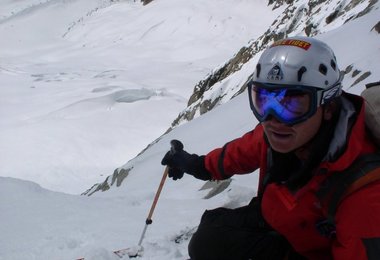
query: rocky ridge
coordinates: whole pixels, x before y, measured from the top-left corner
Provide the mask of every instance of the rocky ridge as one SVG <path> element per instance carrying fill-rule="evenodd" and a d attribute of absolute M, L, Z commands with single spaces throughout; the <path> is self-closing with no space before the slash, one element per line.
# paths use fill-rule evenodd
<path fill-rule="evenodd" d="M 281 0 L 270 0 L 269 4 L 274 9 L 280 8 L 286 6 L 283 13 L 279 16 L 262 36 L 243 47 L 237 52 L 235 56 L 215 70 L 197 84 L 188 102 L 188 107 L 178 115 L 172 124 L 172 128 L 182 123 L 190 120 L 211 110 L 216 106 L 221 104 L 238 95 L 245 90 L 248 79 L 250 75 L 247 75 L 247 80 L 238 86 L 227 86 L 223 83 L 228 82 L 228 79 L 241 70 L 243 66 L 249 62 L 260 52 L 272 43 L 283 38 L 297 35 L 314 36 L 320 33 L 326 32 L 340 24 L 342 24 L 362 16 L 369 12 L 374 5 L 379 0 L 370 0 L 342 1 L 333 6 L 332 0 L 299 1 Z M 353 85 L 357 84 L 369 76 L 372 72 L 362 72 Z M 353 71 L 352 65 L 344 69 L 346 74 Z M 379 31 L 379 24 L 375 25 L 373 29 Z M 355 77 L 358 73 L 351 75 Z"/>

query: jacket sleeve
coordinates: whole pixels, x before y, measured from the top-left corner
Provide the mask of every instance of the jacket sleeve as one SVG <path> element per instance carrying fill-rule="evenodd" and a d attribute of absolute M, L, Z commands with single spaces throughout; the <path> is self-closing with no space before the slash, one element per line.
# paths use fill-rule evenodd
<path fill-rule="evenodd" d="M 264 139 L 264 134 L 262 126 L 258 125 L 255 129 L 236 139 L 228 143 L 221 148 L 217 148 L 206 155 L 205 160 L 205 166 L 207 171 L 211 173 L 213 179 L 219 180 L 228 178 L 235 174 L 244 174 L 252 172 L 262 166 L 266 159 L 266 151 L 265 153 L 266 145 Z"/>
<path fill-rule="evenodd" d="M 336 238 L 333 244 L 332 251 L 335 260 L 340 260 L 353 259 L 362 260 L 366 259 L 371 260 L 379 259 L 380 253 L 380 226 L 379 222 L 380 218 L 380 182 L 379 181 L 368 185 L 345 198 L 340 205 L 336 214 Z"/>

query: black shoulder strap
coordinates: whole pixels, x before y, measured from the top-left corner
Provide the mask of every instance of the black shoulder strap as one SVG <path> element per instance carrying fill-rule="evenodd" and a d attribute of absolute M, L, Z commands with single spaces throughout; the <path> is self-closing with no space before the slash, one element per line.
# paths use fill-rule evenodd
<path fill-rule="evenodd" d="M 378 82 L 374 82 L 366 84 L 366 88 L 370 88 L 376 86 L 380 86 L 380 81 L 376 81 Z"/>
<path fill-rule="evenodd" d="M 347 196 L 367 185 L 375 181 L 380 180 L 380 153 L 374 153 L 359 157 L 350 168 L 344 171 L 335 173 L 330 176 L 321 184 L 320 188 L 316 193 L 316 195 L 320 201 L 323 209 L 326 211 L 326 219 L 317 224 L 318 230 L 325 236 L 329 237 L 335 233 L 335 215 L 341 201 Z"/>

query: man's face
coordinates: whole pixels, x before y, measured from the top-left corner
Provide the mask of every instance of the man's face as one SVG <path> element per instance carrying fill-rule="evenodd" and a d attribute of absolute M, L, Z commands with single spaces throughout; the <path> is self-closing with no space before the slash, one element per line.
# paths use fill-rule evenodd
<path fill-rule="evenodd" d="M 301 147 L 306 144 L 315 136 L 318 131 L 320 127 L 322 122 L 323 112 L 321 107 L 319 107 L 314 115 L 305 121 L 292 126 L 287 126 L 286 124 L 282 123 L 272 116 L 271 118 L 262 123 L 264 130 L 269 142 L 270 146 L 276 151 L 282 153 L 287 153 Z"/>

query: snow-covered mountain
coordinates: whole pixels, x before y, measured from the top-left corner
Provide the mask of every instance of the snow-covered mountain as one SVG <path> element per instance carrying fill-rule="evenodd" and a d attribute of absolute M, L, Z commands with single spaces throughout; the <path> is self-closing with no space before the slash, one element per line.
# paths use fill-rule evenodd
<path fill-rule="evenodd" d="M 261 50 L 280 35 L 310 34 L 327 42 L 335 50 L 340 68 L 346 71 L 344 82 L 346 91 L 359 93 L 367 82 L 379 80 L 380 40 L 379 28 L 380 4 L 376 1 L 278 1 L 268 5 L 267 1 L 235 0 L 188 1 L 184 0 L 155 0 L 146 5 L 136 1 L 53 0 L 47 1 L 35 0 L 13 1 L 7 0 L 0 3 L 0 164 L 0 221 L 0 259 L 75 259 L 84 256 L 88 259 L 116 259 L 110 251 L 137 244 L 155 193 L 164 170 L 160 162 L 172 139 L 181 139 L 189 152 L 202 154 L 252 129 L 257 123 L 250 110 L 244 88 L 245 82 L 252 72 Z M 143 259 L 184 259 L 188 256 L 186 235 L 196 227 L 204 209 L 222 206 L 234 207 L 246 204 L 256 192 L 257 175 L 251 174 L 233 178 L 225 190 L 213 197 L 213 187 L 204 187 L 205 183 L 188 176 L 178 181 L 167 180 L 143 243 L 145 250 Z M 83 192 L 96 182 L 101 183 L 88 191 L 89 196 L 63 194 Z M 116 169 L 115 174 L 103 180 Z"/>

